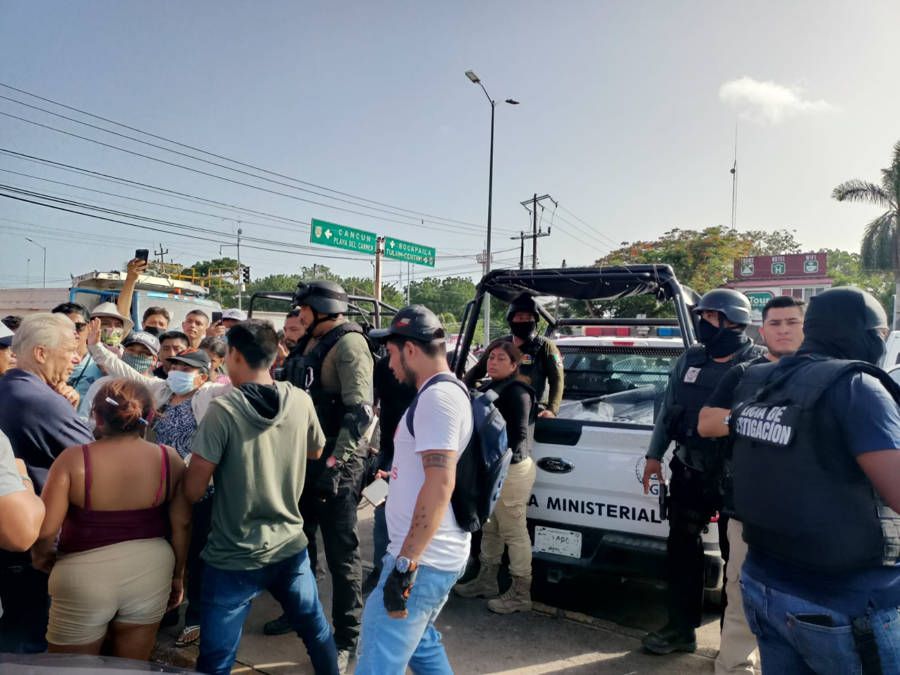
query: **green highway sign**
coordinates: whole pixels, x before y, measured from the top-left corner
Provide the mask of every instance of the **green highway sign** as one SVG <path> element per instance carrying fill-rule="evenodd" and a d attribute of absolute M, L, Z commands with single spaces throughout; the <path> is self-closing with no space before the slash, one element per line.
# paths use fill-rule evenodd
<path fill-rule="evenodd" d="M 425 266 L 434 267 L 435 263 L 436 252 L 435 248 L 421 245 L 389 237 L 385 237 L 385 244 L 384 253 L 385 257 L 399 260 Z"/>
<path fill-rule="evenodd" d="M 377 245 L 377 237 L 374 233 L 316 219 L 312 219 L 311 226 L 310 243 L 317 244 L 348 250 L 359 253 L 375 255 Z"/>
<path fill-rule="evenodd" d="M 749 292 L 745 293 L 749 300 L 753 310 L 761 311 L 768 301 L 774 297 L 773 293 L 765 291 L 760 292 Z"/>

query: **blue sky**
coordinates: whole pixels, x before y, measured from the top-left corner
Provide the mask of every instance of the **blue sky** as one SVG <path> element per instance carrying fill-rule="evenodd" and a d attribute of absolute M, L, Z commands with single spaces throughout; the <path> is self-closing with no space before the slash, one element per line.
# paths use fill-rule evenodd
<path fill-rule="evenodd" d="M 893 86 L 900 10 L 898 3 L 784 2 L 496 2 L 490 3 L 370 2 L 0 2 L 0 7 L 0 82 L 157 134 L 328 188 L 465 223 L 416 223 L 373 211 L 371 201 L 357 215 L 213 179 L 49 131 L 0 115 L 0 147 L 292 219 L 278 221 L 147 193 L 0 154 L 0 168 L 124 195 L 124 200 L 0 171 L 2 183 L 222 232 L 209 238 L 229 242 L 240 218 L 245 235 L 271 241 L 275 251 L 244 250 L 255 277 L 322 262 L 343 273 L 371 274 L 370 260 L 332 260 L 338 251 L 287 253 L 282 243 L 308 244 L 309 229 L 294 222 L 320 218 L 437 247 L 437 274 L 475 274 L 486 214 L 490 105 L 463 72 L 473 68 L 495 99 L 516 98 L 521 106 L 497 106 L 494 188 L 495 265 L 516 263 L 511 234 L 529 226 L 521 200 L 548 192 L 562 205 L 543 213 L 554 234 L 539 241 L 544 265 L 590 263 L 619 241 L 655 237 L 671 227 L 696 228 L 730 222 L 733 133 L 739 124 L 738 228 L 793 228 L 804 246 L 857 249 L 863 225 L 878 213 L 873 207 L 834 203 L 830 189 L 847 178 L 877 179 L 900 135 L 900 95 Z M 218 256 L 218 244 L 139 230 L 2 199 L 0 203 L 0 287 L 39 280 L 41 250 L 23 240 L 27 234 L 48 247 L 48 280 L 62 286 L 70 273 L 118 267 L 138 247 L 164 247 L 182 264 Z M 1 111 L 239 180 L 248 178 L 100 132 L 0 99 Z M 92 122 L 101 123 L 0 87 L 0 94 Z M 267 189 L 337 205 L 291 187 L 249 179 Z M 209 217 L 135 202 L 129 196 L 212 213 Z M 388 281 L 396 281 L 403 265 L 387 263 Z"/>

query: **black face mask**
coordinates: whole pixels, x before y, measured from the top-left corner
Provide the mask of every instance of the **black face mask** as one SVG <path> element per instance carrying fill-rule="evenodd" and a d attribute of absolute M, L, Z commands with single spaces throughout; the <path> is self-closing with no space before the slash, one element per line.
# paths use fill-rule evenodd
<path fill-rule="evenodd" d="M 513 336 L 525 340 L 532 336 L 536 329 L 536 321 L 532 320 L 533 321 L 521 322 L 510 322 L 510 329 Z"/>
<path fill-rule="evenodd" d="M 697 328 L 698 340 L 705 346 L 710 358 L 723 358 L 737 352 L 750 341 L 743 332 L 725 327 L 720 328 L 701 318 Z"/>
<path fill-rule="evenodd" d="M 814 353 L 840 359 L 860 360 L 876 365 L 885 354 L 885 344 L 878 330 L 870 327 L 874 323 L 887 324 L 883 310 L 874 298 L 856 289 L 837 288 L 812 298 L 804 323 L 805 337 L 798 354 Z M 873 320 L 873 314 L 879 314 L 881 320 Z"/>

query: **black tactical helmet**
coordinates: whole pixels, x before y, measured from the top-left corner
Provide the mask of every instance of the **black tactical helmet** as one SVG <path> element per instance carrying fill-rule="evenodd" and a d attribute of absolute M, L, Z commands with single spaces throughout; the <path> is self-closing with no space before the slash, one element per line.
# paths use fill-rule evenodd
<path fill-rule="evenodd" d="M 332 281 L 319 280 L 307 282 L 300 281 L 292 299 L 292 306 L 307 306 L 318 313 L 328 315 L 345 314 L 348 309 L 348 297 L 343 287 Z"/>
<path fill-rule="evenodd" d="M 515 314 L 519 312 L 528 312 L 533 315 L 535 321 L 539 321 L 539 314 L 533 296 L 523 293 L 514 299 L 509 306 L 506 316 L 507 323 L 511 322 Z"/>
<path fill-rule="evenodd" d="M 877 299 L 866 291 L 855 287 L 847 286 L 846 287 L 832 288 L 811 298 L 804 320 L 804 327 L 808 324 L 812 327 L 831 324 L 830 329 L 833 333 L 837 328 L 836 323 L 851 324 L 855 330 L 866 330 L 879 329 L 888 327 L 888 319 L 885 311 Z"/>
<path fill-rule="evenodd" d="M 744 294 L 732 289 L 719 288 L 709 291 L 703 295 L 693 311 L 698 314 L 703 311 L 715 311 L 724 315 L 726 319 L 736 324 L 747 325 L 751 324 L 751 308 L 749 300 Z"/>
<path fill-rule="evenodd" d="M 429 309 L 423 305 L 410 305 L 398 311 L 393 318 L 389 327 L 384 329 L 374 329 L 369 332 L 369 339 L 381 341 L 393 336 L 406 338 L 420 342 L 429 342 L 446 339 L 444 329 L 438 317 Z"/>

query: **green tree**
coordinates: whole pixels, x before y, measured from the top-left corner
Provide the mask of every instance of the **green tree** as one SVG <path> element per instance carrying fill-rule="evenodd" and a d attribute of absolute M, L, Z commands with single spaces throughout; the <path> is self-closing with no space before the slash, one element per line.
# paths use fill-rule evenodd
<path fill-rule="evenodd" d="M 861 244 L 861 262 L 867 269 L 891 271 L 894 277 L 895 294 L 900 294 L 900 233 L 898 229 L 900 222 L 900 163 L 900 141 L 894 145 L 891 166 L 881 170 L 880 184 L 858 179 L 849 180 L 835 187 L 831 196 L 838 201 L 861 202 L 872 204 L 883 209 L 883 213 L 866 225 Z M 898 328 L 898 318 L 895 311 L 894 328 Z"/>
<path fill-rule="evenodd" d="M 873 294 L 882 304 L 886 308 L 890 309 L 893 304 L 894 285 L 892 272 L 869 269 L 863 266 L 861 253 L 849 252 L 836 249 L 821 249 L 828 255 L 828 275 L 834 280 L 834 286 L 852 285 L 866 290 Z"/>
<path fill-rule="evenodd" d="M 750 255 L 762 255 L 800 252 L 801 247 L 791 230 L 764 231 L 760 230 L 740 231 L 721 226 L 715 226 L 699 230 L 671 229 L 655 240 L 627 242 L 597 261 L 598 266 L 607 265 L 661 263 L 671 265 L 681 283 L 700 294 L 725 283 L 733 277 L 734 259 Z M 643 314 L 651 317 L 674 316 L 674 308 L 670 303 L 661 303 L 651 296 L 639 296 L 616 301 L 600 303 L 571 303 L 566 310 L 576 316 L 632 316 Z"/>

